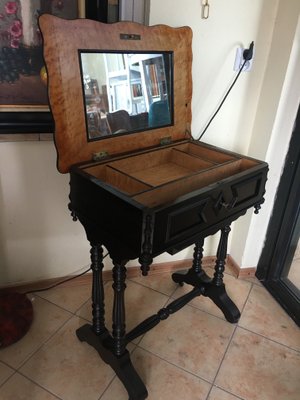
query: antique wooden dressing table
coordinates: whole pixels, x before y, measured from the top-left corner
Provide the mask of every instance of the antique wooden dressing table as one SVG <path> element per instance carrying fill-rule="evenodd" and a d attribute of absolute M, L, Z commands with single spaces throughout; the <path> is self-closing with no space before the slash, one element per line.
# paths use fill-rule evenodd
<path fill-rule="evenodd" d="M 89 343 L 115 371 L 127 390 L 130 400 L 141 400 L 147 397 L 146 387 L 132 365 L 126 346 L 128 342 L 151 329 L 198 295 L 210 297 L 223 312 L 227 320 L 233 323 L 238 321 L 240 313 L 226 293 L 223 277 L 230 224 L 254 205 L 256 214 L 263 200 L 268 167 L 266 163 L 192 140 L 190 132 L 192 85 L 191 69 L 192 59 L 191 41 L 192 35 L 190 27 L 174 28 L 163 25 L 148 27 L 134 23 L 122 22 L 109 25 L 87 20 L 66 21 L 49 15 L 42 15 L 39 20 L 44 42 L 44 54 L 48 75 L 49 99 L 55 122 L 55 142 L 58 154 L 58 170 L 63 173 L 70 173 L 70 208 L 73 218 L 81 221 L 91 246 L 91 264 L 93 273 L 92 304 L 93 323 L 77 329 L 78 338 Z M 126 334 L 124 298 L 127 260 L 139 258 L 142 274 L 146 276 L 154 257 L 164 252 L 173 254 L 195 243 L 193 266 L 186 272 L 173 273 L 174 282 L 191 284 L 192 290 L 145 320 Z M 102 273 L 103 266 L 102 245 L 107 248 L 114 265 L 112 273 L 114 296 L 112 334 L 105 327 Z M 208 277 L 201 267 L 204 238 L 221 230 L 214 276 Z"/>

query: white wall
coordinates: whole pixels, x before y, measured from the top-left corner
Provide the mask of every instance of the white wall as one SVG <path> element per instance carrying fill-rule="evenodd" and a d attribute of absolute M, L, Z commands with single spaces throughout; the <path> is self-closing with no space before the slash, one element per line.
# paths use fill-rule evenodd
<path fill-rule="evenodd" d="M 120 16 L 120 20 L 125 21 L 133 21 L 138 22 L 143 24 L 147 24 L 148 22 L 148 16 L 149 6 L 150 0 L 120 0 L 119 12 Z"/>
<path fill-rule="evenodd" d="M 19 142 L 15 143 L 0 143 L 0 284 L 30 281 L 65 275 L 87 265 L 89 261 L 89 251 L 82 229 L 78 223 L 73 223 L 67 208 L 68 200 L 68 176 L 60 175 L 56 170 L 56 157 L 53 142 Z"/>
<path fill-rule="evenodd" d="M 164 23 L 174 26 L 189 25 L 193 30 L 193 74 L 192 133 L 196 139 L 216 109 L 235 76 L 233 69 L 236 49 L 240 45 L 247 47 L 253 39 L 255 43 L 255 49 L 253 65 L 251 72 L 242 73 L 237 83 L 227 99 L 223 107 L 201 140 L 246 155 L 251 144 L 256 115 L 266 70 L 268 66 L 269 55 L 273 38 L 273 33 L 278 11 L 279 0 L 254 0 L 250 1 L 230 0 L 226 1 L 216 0 L 210 2 L 210 17 L 206 20 L 201 19 L 201 1 L 197 0 L 180 1 L 168 0 L 151 0 L 150 24 Z M 233 224 L 230 237 L 229 252 L 240 266 L 253 266 L 257 263 L 243 265 L 243 257 L 252 215 L 252 210 Z M 259 150 L 265 140 L 264 147 L 268 145 L 270 132 L 266 131 L 256 138 L 256 148 L 251 152 L 251 156 L 259 158 L 261 154 Z M 214 245 L 211 239 L 206 241 L 205 254 L 214 254 L 216 242 L 214 237 Z M 268 113 L 267 106 L 261 112 Z"/>
<path fill-rule="evenodd" d="M 210 1 L 210 16 L 207 20 L 201 19 L 201 1 L 197 0 L 180 1 L 176 0 L 151 0 L 150 24 L 164 23 L 174 26 L 189 25 L 193 31 L 193 135 L 197 138 L 219 104 L 222 98 L 235 76 L 233 69 L 236 49 L 239 45 L 248 46 L 253 39 L 255 43 L 255 58 L 252 71 L 241 75 L 239 80 L 219 114 L 203 137 L 203 141 L 243 153 L 247 152 L 252 133 L 253 121 L 264 74 L 267 62 L 277 8 L 278 0 L 243 0 L 218 0 Z"/>
<path fill-rule="evenodd" d="M 299 5 L 299 0 L 226 0 L 212 0 L 209 20 L 201 20 L 201 0 L 150 0 L 150 24 L 164 23 L 173 26 L 190 25 L 194 33 L 193 52 L 194 56 L 193 71 L 193 133 L 196 138 L 214 111 L 234 76 L 233 67 L 236 47 L 241 44 L 247 47 L 251 41 L 255 40 L 255 55 L 252 72 L 243 73 L 223 108 L 202 140 L 234 151 L 271 160 L 277 155 L 268 150 L 274 133 L 275 119 L 282 95 Z M 55 150 L 52 142 L 20 142 L 16 143 L 0 143 L 0 284 L 22 282 L 67 275 L 89 263 L 89 248 L 81 224 L 72 222 L 67 208 L 68 200 L 68 177 L 59 174 L 55 167 Z M 252 220 L 252 214 L 247 214 L 234 225 L 231 238 L 230 252 L 243 267 L 256 265 L 260 249 L 251 257 L 253 248 L 258 248 L 256 237 L 257 226 L 261 223 L 266 227 L 272 204 L 268 203 L 263 209 L 264 215 Z M 215 252 L 217 237 L 206 240 L 205 255 L 211 255 Z M 281 59 L 283 53 L 284 59 L 275 82 L 267 77 Z M 180 259 L 191 256 L 193 249 L 188 249 L 172 258 Z M 281 46 L 290 46 L 289 50 L 278 48 L 278 59 L 273 65 L 277 42 Z M 172 257 L 162 254 L 156 261 L 166 261 Z M 276 106 L 269 110 L 268 95 Z M 270 193 L 275 193 L 276 181 L 271 183 Z M 277 90 L 269 92 L 268 86 L 277 85 Z M 277 25 L 280 21 L 282 37 L 278 35 Z M 264 233 L 261 229 L 259 239 L 262 246 Z M 106 268 L 110 268 L 110 262 L 106 260 Z M 264 115 L 268 118 L 269 124 L 265 123 Z"/>
<path fill-rule="evenodd" d="M 275 26 L 268 66 L 266 72 L 256 116 L 251 143 L 249 149 L 250 154 L 255 153 L 267 160 L 270 169 L 266 189 L 265 203 L 258 218 L 252 218 L 246 240 L 246 245 L 242 257 L 242 265 L 256 265 L 263 247 L 269 220 L 271 216 L 277 188 L 281 175 L 283 166 L 300 101 L 300 3 L 296 0 L 289 3 L 294 6 L 286 8 L 283 2 L 280 6 Z M 264 137 L 265 145 L 258 146 L 260 135 L 264 132 L 269 134 L 269 138 Z M 266 116 L 265 109 L 270 110 Z"/>

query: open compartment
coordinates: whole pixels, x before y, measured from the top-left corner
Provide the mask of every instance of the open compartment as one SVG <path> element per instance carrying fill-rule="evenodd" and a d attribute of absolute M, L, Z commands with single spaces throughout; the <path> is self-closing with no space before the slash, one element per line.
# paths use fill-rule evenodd
<path fill-rule="evenodd" d="M 158 186 L 190 175 L 193 173 L 207 169 L 214 165 L 213 163 L 193 156 L 187 153 L 178 151 L 177 147 L 173 148 L 162 149 L 130 157 L 110 163 L 111 166 L 116 169 L 131 176 L 132 177 L 152 186 Z"/>
<path fill-rule="evenodd" d="M 113 168 L 107 164 L 102 165 L 98 165 L 93 167 L 86 168 L 85 171 L 96 178 L 131 196 L 144 191 L 152 188 L 152 186 L 147 185 Z"/>
<path fill-rule="evenodd" d="M 160 149 L 115 160 L 84 168 L 85 172 L 120 191 L 130 196 L 145 206 L 153 207 L 172 202 L 181 196 L 247 170 L 257 165 L 257 161 L 252 159 L 244 158 L 221 152 L 191 143 L 186 143 L 167 148 Z"/>
<path fill-rule="evenodd" d="M 137 201 L 142 204 L 149 207 L 154 207 L 173 202 L 175 200 L 179 197 L 196 190 L 204 188 L 209 185 L 215 183 L 251 168 L 257 165 L 256 160 L 240 159 L 220 165 L 217 165 L 206 170 L 186 177 L 182 179 L 174 181 L 162 186 L 154 188 L 152 190 L 135 195 L 132 197 Z"/>
<path fill-rule="evenodd" d="M 233 155 L 220 152 L 220 151 L 209 148 L 208 147 L 200 146 L 194 143 L 187 143 L 177 146 L 177 149 L 192 156 L 201 158 L 204 162 L 204 160 L 218 164 L 220 164 L 238 159 L 237 157 Z"/>

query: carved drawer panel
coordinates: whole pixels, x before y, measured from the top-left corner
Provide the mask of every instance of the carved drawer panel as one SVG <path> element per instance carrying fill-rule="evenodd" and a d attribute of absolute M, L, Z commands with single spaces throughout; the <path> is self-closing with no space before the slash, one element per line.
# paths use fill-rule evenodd
<path fill-rule="evenodd" d="M 98 222 L 105 233 L 116 232 L 119 240 L 138 256 L 147 237 L 148 247 L 153 255 L 157 255 L 164 251 L 173 253 L 194 242 L 197 236 L 211 234 L 218 230 L 225 220 L 231 221 L 246 212 L 247 208 L 260 203 L 263 197 L 267 170 L 266 164 L 255 160 L 192 141 L 185 142 L 136 153 L 129 156 L 122 156 L 73 168 L 71 175 L 73 181 L 71 195 L 72 206 L 78 214 L 82 212 L 87 218 L 90 210 L 94 210 L 90 218 L 95 218 L 95 209 L 99 208 Z M 114 212 L 109 214 L 100 211 L 113 208 Z M 80 193 L 73 194 L 77 186 L 81 187 Z M 121 219 L 123 224 L 118 224 Z"/>
<path fill-rule="evenodd" d="M 259 172 L 256 171 L 246 177 L 242 173 L 240 177 L 225 179 L 216 183 L 214 188 L 208 188 L 199 192 L 195 191 L 188 199 L 177 204 L 160 210 L 155 215 L 156 224 L 155 224 L 153 248 L 154 252 L 158 251 L 162 248 L 168 248 L 171 254 L 185 247 L 188 242 L 194 243 L 196 236 L 211 234 L 215 233 L 227 219 L 229 223 L 245 212 L 250 207 L 260 203 L 264 192 L 264 187 L 266 179 L 266 171 L 263 170 Z"/>

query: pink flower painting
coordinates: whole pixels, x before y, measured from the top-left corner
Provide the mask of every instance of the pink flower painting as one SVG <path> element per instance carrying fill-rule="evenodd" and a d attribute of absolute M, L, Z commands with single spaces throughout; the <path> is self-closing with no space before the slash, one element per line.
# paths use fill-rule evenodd
<path fill-rule="evenodd" d="M 10 46 L 11 44 L 11 48 L 19 48 L 20 44 L 20 43 L 19 39 L 15 38 L 13 38 L 12 40 L 11 38 Z"/>
<path fill-rule="evenodd" d="M 20 38 L 22 35 L 22 25 L 21 21 L 17 20 L 15 20 L 11 26 L 9 30 L 10 33 L 13 38 Z"/>
<path fill-rule="evenodd" d="M 38 16 L 46 12 L 62 18 L 73 19 L 77 18 L 78 14 L 78 0 L 0 0 L 0 108 L 3 106 L 13 107 L 14 105 L 18 106 L 30 107 L 41 106 L 47 108 L 47 91 L 42 73 L 44 65 L 41 35 L 38 26 Z"/>
<path fill-rule="evenodd" d="M 16 14 L 18 9 L 18 7 L 17 2 L 13 1 L 10 1 L 5 4 L 5 12 L 8 14 Z"/>
<path fill-rule="evenodd" d="M 20 47 L 23 36 L 23 29 L 21 17 L 21 10 L 20 1 L 14 1 L 0 0 L 0 22 L 1 20 L 0 29 L 0 48 L 10 47 L 15 49 Z"/>

